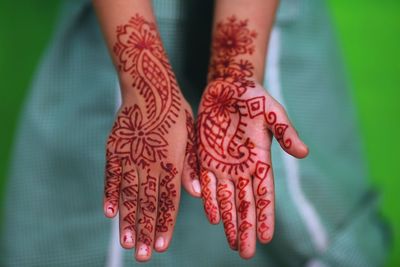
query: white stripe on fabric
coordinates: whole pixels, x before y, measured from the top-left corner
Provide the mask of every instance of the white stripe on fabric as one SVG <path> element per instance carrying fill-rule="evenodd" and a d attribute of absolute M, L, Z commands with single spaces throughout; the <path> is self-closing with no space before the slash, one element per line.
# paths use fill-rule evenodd
<path fill-rule="evenodd" d="M 123 267 L 122 258 L 123 254 L 123 250 L 120 244 L 119 237 L 119 216 L 117 213 L 117 216 L 112 220 L 111 235 L 109 246 L 108 255 L 107 255 L 105 267 Z M 115 91 L 116 97 L 115 95 L 116 102 L 115 111 L 116 113 L 121 103 L 121 97 L 119 83 L 118 79 L 117 78 L 116 85 L 116 93 Z"/>
<path fill-rule="evenodd" d="M 318 260 L 313 259 L 313 260 L 310 261 L 304 266 L 309 267 L 326 267 L 328 266 L 324 263 Z"/>
<path fill-rule="evenodd" d="M 286 172 L 286 178 L 289 192 L 302 218 L 309 233 L 315 249 L 319 252 L 325 251 L 328 245 L 328 240 L 326 231 L 324 228 L 316 211 L 312 205 L 308 200 L 302 191 L 301 187 L 298 160 L 281 150 L 281 154 Z M 271 95 L 284 106 L 285 105 L 281 90 L 279 62 L 280 58 L 280 33 L 279 29 L 275 27 L 271 34 L 268 54 L 267 59 L 267 63 L 266 80 L 268 83 Z"/>

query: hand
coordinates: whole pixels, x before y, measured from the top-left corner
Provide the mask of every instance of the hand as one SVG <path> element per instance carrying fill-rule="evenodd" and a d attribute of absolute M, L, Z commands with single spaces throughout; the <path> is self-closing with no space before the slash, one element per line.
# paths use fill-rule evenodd
<path fill-rule="evenodd" d="M 159 252 L 165 251 L 169 246 L 172 236 L 179 205 L 181 178 L 186 189 L 194 196 L 200 196 L 200 185 L 197 179 L 197 161 L 194 140 L 193 119 L 191 110 L 181 94 L 153 23 L 145 21 L 143 17 L 135 16 L 129 23 L 118 28 L 117 33 L 117 42 L 113 48 L 120 63 L 121 76 L 125 75 L 131 78 L 129 83 L 123 85 L 123 102 L 107 142 L 104 210 L 106 217 L 113 218 L 119 210 L 120 240 L 122 246 L 128 249 L 136 247 L 136 259 L 140 261 L 150 260 L 153 246 Z"/>
<path fill-rule="evenodd" d="M 308 148 L 299 138 L 295 130 L 291 124 L 283 107 L 267 93 L 263 87 L 250 79 L 251 73 L 251 64 L 244 61 L 238 64 L 232 61 L 230 67 L 225 64 L 222 70 L 213 70 L 214 76 L 204 92 L 199 110 L 198 123 L 198 140 L 199 148 L 198 152 L 201 169 L 200 180 L 205 211 L 210 223 L 217 224 L 222 219 L 228 242 L 232 249 L 237 250 L 243 258 L 250 258 L 254 255 L 256 247 L 256 235 L 261 243 L 267 243 L 272 239 L 274 228 L 274 186 L 271 162 L 271 143 L 273 134 L 284 150 L 295 157 L 302 158 L 308 154 Z"/>

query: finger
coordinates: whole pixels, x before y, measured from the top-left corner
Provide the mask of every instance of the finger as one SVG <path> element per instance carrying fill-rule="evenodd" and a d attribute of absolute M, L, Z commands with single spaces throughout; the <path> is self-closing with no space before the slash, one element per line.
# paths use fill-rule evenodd
<path fill-rule="evenodd" d="M 150 168 L 146 171 L 140 169 L 138 172 L 139 174 L 139 196 L 137 220 L 137 229 L 136 252 L 136 260 L 141 261 L 146 261 L 151 258 L 152 250 L 154 239 L 157 211 L 158 197 L 158 175 L 156 176 L 150 173 Z"/>
<path fill-rule="evenodd" d="M 155 241 L 155 247 L 156 251 L 161 252 L 166 251 L 170 243 L 174 229 L 177 214 L 179 205 L 180 191 L 180 184 L 176 184 L 177 179 L 175 179 L 177 175 L 179 175 L 177 170 L 173 164 L 167 163 L 168 164 L 161 163 L 163 171 L 160 177 L 159 195 L 158 204 L 158 212 Z"/>
<path fill-rule="evenodd" d="M 298 158 L 305 158 L 308 154 L 308 148 L 299 137 L 297 132 L 291 123 L 284 108 L 274 100 L 266 110 L 265 117 L 268 129 L 272 132 L 274 136 L 277 140 L 282 148 L 288 153 Z"/>
<path fill-rule="evenodd" d="M 201 189 L 198 177 L 199 170 L 198 165 L 197 152 L 194 124 L 193 117 L 189 111 L 185 111 L 186 113 L 186 123 L 188 135 L 188 140 L 186 150 L 182 180 L 183 185 L 185 189 L 188 193 L 194 197 L 201 197 Z"/>
<path fill-rule="evenodd" d="M 215 175 L 211 172 L 204 169 L 201 170 L 200 179 L 202 196 L 204 207 L 205 212 L 208 219 L 211 224 L 218 224 L 220 220 L 220 217 L 218 209 L 218 204 L 216 198 L 216 179 Z"/>
<path fill-rule="evenodd" d="M 121 163 L 118 156 L 112 153 L 111 151 L 107 150 L 106 155 L 105 181 L 104 192 L 104 202 L 103 206 L 105 217 L 112 218 L 118 213 L 119 192 L 121 176 L 122 169 L 121 167 Z"/>
<path fill-rule="evenodd" d="M 248 259 L 254 256 L 256 248 L 256 217 L 254 203 L 254 199 L 252 187 L 249 177 L 240 177 L 236 184 L 236 204 L 238 220 L 238 243 L 239 253 L 242 258 Z"/>
<path fill-rule="evenodd" d="M 255 171 L 253 178 L 253 190 L 255 198 L 256 207 L 256 211 L 257 233 L 258 239 L 261 243 L 265 244 L 271 241 L 273 236 L 274 230 L 274 182 L 270 156 L 268 156 L 267 162 L 257 161 Z"/>
<path fill-rule="evenodd" d="M 235 190 L 233 183 L 226 179 L 224 179 L 219 181 L 217 189 L 217 198 L 219 206 L 220 212 L 224 227 L 224 229 L 229 245 L 233 250 L 237 250 L 237 220 L 235 202 L 235 198 L 234 194 Z"/>
<path fill-rule="evenodd" d="M 120 218 L 119 222 L 120 224 L 120 240 L 121 246 L 127 249 L 133 248 L 135 246 L 136 234 L 136 219 L 138 196 L 138 175 L 136 169 L 132 167 L 124 166 L 121 182 L 120 204 L 119 213 Z"/>

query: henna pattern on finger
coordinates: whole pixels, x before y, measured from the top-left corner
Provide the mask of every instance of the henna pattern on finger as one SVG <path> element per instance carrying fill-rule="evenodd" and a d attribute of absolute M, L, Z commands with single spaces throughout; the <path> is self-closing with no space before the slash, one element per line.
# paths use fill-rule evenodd
<path fill-rule="evenodd" d="M 177 191 L 173 182 L 172 182 L 178 173 L 177 169 L 170 163 L 165 164 L 161 161 L 161 166 L 165 173 L 163 175 L 160 182 L 160 186 L 158 211 L 157 224 L 156 228 L 157 232 L 166 232 L 172 227 L 174 218 L 173 217 L 173 213 L 176 209 L 174 201 L 177 197 Z"/>
<path fill-rule="evenodd" d="M 186 125 L 188 136 L 188 140 L 186 150 L 187 159 L 188 163 L 191 169 L 190 176 L 192 179 L 196 178 L 199 172 L 199 167 L 197 157 L 197 149 L 195 132 L 194 125 L 194 121 L 192 115 L 186 110 L 185 109 L 186 121 Z"/>
<path fill-rule="evenodd" d="M 257 216 L 257 229 L 262 239 L 267 240 L 271 238 L 267 236 L 269 228 L 266 222 L 267 218 L 267 213 L 266 215 L 265 210 L 271 202 L 271 200 L 265 198 L 268 189 L 265 185 L 268 173 L 270 169 L 270 165 L 260 161 L 258 161 L 256 165 L 256 169 L 254 179 L 258 180 L 258 185 L 256 190 L 257 200 L 256 204 Z"/>
<path fill-rule="evenodd" d="M 238 207 L 238 211 L 241 221 L 238 228 L 239 228 L 239 240 L 242 242 L 239 242 L 239 248 L 241 251 L 245 250 L 246 246 L 247 245 L 245 241 L 247 241 L 249 233 L 248 234 L 248 229 L 252 227 L 253 225 L 247 220 L 248 218 L 248 209 L 249 211 L 250 202 L 244 199 L 246 194 L 245 187 L 249 184 L 250 180 L 246 178 L 240 177 L 236 186 L 236 188 L 238 191 L 238 198 L 239 202 Z"/>
<path fill-rule="evenodd" d="M 141 227 L 140 231 L 138 234 L 138 241 L 142 242 L 150 247 L 153 241 L 154 229 L 153 225 L 155 225 L 156 218 L 155 217 L 157 209 L 157 201 L 156 197 L 157 187 L 157 178 L 152 176 L 148 173 L 145 181 L 140 184 L 141 187 L 143 187 L 143 191 L 144 193 L 140 199 L 139 197 L 139 202 L 140 218 L 138 222 Z"/>
<path fill-rule="evenodd" d="M 219 201 L 220 211 L 224 226 L 224 230 L 230 246 L 235 249 L 237 245 L 237 233 L 235 225 L 233 219 L 233 215 L 234 209 L 232 199 L 233 191 L 228 189 L 228 185 L 226 184 L 219 183 L 217 190 L 217 197 Z"/>
<path fill-rule="evenodd" d="M 135 170 L 131 170 L 124 173 L 122 177 L 126 186 L 121 189 L 122 204 L 125 208 L 127 210 L 127 214 L 121 219 L 128 224 L 124 228 L 124 230 L 129 230 L 136 233 L 136 212 L 137 208 L 138 188 L 138 178 Z"/>
<path fill-rule="evenodd" d="M 105 173 L 106 171 L 105 187 L 104 192 L 106 201 L 108 201 L 111 205 L 108 206 L 107 209 L 111 209 L 113 215 L 117 207 L 119 196 L 119 188 L 120 180 L 122 169 L 120 160 L 118 156 L 114 155 L 108 150 L 106 152 L 106 168 Z"/>
<path fill-rule="evenodd" d="M 200 182 L 202 190 L 201 192 L 203 201 L 204 203 L 204 209 L 207 215 L 207 216 L 212 223 L 216 223 L 217 221 L 217 215 L 218 209 L 215 205 L 214 203 L 211 195 L 212 193 L 209 187 L 211 180 L 206 170 L 201 170 L 200 177 Z"/>
<path fill-rule="evenodd" d="M 281 123 L 277 123 L 277 117 L 276 113 L 271 111 L 266 116 L 266 122 L 273 127 L 274 136 L 280 144 L 288 150 L 291 146 L 292 142 L 290 138 L 284 139 L 285 132 L 289 126 L 287 124 Z"/>

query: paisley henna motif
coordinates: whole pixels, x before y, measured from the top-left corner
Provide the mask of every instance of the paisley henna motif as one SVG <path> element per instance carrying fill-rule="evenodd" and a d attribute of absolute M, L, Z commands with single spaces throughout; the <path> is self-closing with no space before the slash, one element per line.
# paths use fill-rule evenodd
<path fill-rule="evenodd" d="M 174 75 L 163 46 L 155 24 L 148 21 L 139 15 L 134 15 L 127 24 L 117 27 L 116 34 L 116 42 L 113 48 L 117 61 L 119 71 L 131 81 L 131 89 L 135 97 L 134 104 L 123 105 L 119 113 L 107 142 L 107 156 L 105 196 L 108 202 L 112 204 L 114 209 L 118 203 L 121 174 L 122 169 L 135 169 L 145 177 L 139 177 L 133 171 L 124 173 L 122 178 L 127 186 L 121 189 L 123 202 L 121 207 L 128 211 L 123 219 L 127 223 L 129 230 L 137 230 L 137 240 L 151 246 L 155 231 L 166 232 L 172 227 L 178 194 L 176 186 L 176 178 L 178 173 L 174 165 L 170 163 L 165 163 L 171 146 L 168 141 L 167 135 L 171 134 L 171 129 L 183 115 L 182 109 L 182 98 Z M 193 154 L 195 147 L 192 113 L 186 111 L 186 118 L 190 141 L 186 152 Z M 196 157 L 189 162 L 193 168 L 197 164 Z M 162 170 L 163 174 L 160 178 L 157 170 Z"/>
<path fill-rule="evenodd" d="M 234 176 L 242 174 L 255 164 L 257 154 L 254 151 L 254 141 L 246 137 L 246 129 L 250 120 L 262 115 L 265 119 L 266 123 L 274 125 L 278 141 L 287 148 L 292 144 L 290 139 L 284 139 L 284 134 L 288 125 L 281 123 L 276 123 L 276 114 L 271 112 L 266 116 L 265 107 L 265 95 L 247 98 L 243 95 L 256 86 L 253 79 L 253 64 L 243 57 L 251 55 L 254 49 L 254 40 L 258 34 L 248 29 L 247 20 L 239 20 L 232 16 L 225 21 L 217 24 L 212 48 L 213 56 L 210 64 L 209 77 L 210 82 L 203 96 L 198 120 L 199 156 L 204 166 L 209 169 L 216 169 Z"/>

